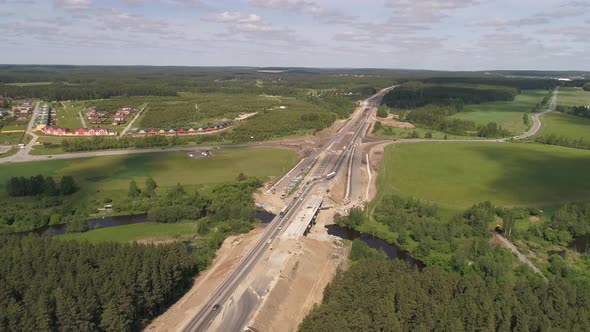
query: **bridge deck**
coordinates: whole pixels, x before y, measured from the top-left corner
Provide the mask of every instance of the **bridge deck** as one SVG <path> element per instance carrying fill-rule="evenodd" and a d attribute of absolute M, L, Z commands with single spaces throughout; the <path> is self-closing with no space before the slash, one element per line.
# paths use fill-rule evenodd
<path fill-rule="evenodd" d="M 305 203 L 302 208 L 297 214 L 283 234 L 281 236 L 282 239 L 292 239 L 296 240 L 304 234 L 308 226 L 313 220 L 323 201 L 323 197 L 319 196 L 311 196 Z"/>

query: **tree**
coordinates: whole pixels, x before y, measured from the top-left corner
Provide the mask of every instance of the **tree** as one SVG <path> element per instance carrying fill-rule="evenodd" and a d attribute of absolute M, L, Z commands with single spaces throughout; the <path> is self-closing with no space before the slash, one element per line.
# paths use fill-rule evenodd
<path fill-rule="evenodd" d="M 140 195 L 141 192 L 137 185 L 137 183 L 133 180 L 129 183 L 128 196 L 129 197 L 134 198 Z"/>
<path fill-rule="evenodd" d="M 433 137 L 432 132 L 428 131 L 430 132 L 427 132 L 424 137 L 424 138 L 428 139 L 432 139 Z"/>
<path fill-rule="evenodd" d="M 376 121 L 374 125 L 373 130 L 374 133 L 382 129 L 382 123 L 380 121 Z"/>
<path fill-rule="evenodd" d="M 157 187 L 157 185 L 154 179 L 150 177 L 148 177 L 145 182 L 145 191 L 148 196 L 152 196 L 155 192 L 155 190 Z"/>
<path fill-rule="evenodd" d="M 530 118 L 528 113 L 524 113 L 526 114 L 523 114 L 523 123 L 527 126 L 531 125 L 530 124 Z"/>
<path fill-rule="evenodd" d="M 60 183 L 60 193 L 63 195 L 68 195 L 72 194 L 78 190 L 78 187 L 73 177 L 71 176 L 63 176 Z"/>
<path fill-rule="evenodd" d="M 384 107 L 380 107 L 377 112 L 377 116 L 381 118 L 387 118 L 389 114 L 389 113 L 388 109 Z"/>
<path fill-rule="evenodd" d="M 247 177 L 244 173 L 240 172 L 236 178 L 237 181 L 243 181 L 247 179 Z"/>
<path fill-rule="evenodd" d="M 43 191 L 45 195 L 54 196 L 58 195 L 59 191 L 58 192 L 57 186 L 53 178 L 54 177 L 49 176 L 45 178 L 44 189 Z"/>

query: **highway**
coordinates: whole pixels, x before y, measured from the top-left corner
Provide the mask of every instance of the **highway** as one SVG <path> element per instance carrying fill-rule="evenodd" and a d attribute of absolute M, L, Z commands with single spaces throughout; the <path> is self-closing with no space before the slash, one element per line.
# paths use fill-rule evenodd
<path fill-rule="evenodd" d="M 277 216 L 267 227 L 250 251 L 246 253 L 236 267 L 212 294 L 201 310 L 184 326 L 183 331 L 206 331 L 219 313 L 223 311 L 223 307 L 236 289 L 268 249 L 267 240 L 277 238 L 283 227 L 287 225 L 294 215 L 298 212 L 316 184 L 323 182 L 327 173 L 337 172 L 352 149 L 353 142 L 361 142 L 357 139 L 363 133 L 370 115 L 374 107 L 378 106 L 384 94 L 394 87 L 390 87 L 380 91 L 366 100 L 362 102 L 360 111 L 353 115 L 351 119 L 322 150 L 318 150 L 309 157 L 305 164 L 309 166 L 310 160 L 317 160 L 316 170 L 302 180 L 303 184 L 287 206 L 287 211 L 284 217 Z M 245 322 L 255 309 L 255 305 L 250 305 L 241 312 L 239 322 Z M 289 173 L 301 170 L 301 164 L 297 164 Z"/>

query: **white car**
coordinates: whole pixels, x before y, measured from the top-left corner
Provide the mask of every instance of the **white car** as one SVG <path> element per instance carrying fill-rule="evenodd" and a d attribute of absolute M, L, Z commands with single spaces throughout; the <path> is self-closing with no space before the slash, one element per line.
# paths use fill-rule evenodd
<path fill-rule="evenodd" d="M 270 244 L 272 241 L 272 239 L 268 239 L 267 243 Z"/>
<path fill-rule="evenodd" d="M 279 225 L 278 229 L 281 230 L 282 229 L 282 225 Z"/>

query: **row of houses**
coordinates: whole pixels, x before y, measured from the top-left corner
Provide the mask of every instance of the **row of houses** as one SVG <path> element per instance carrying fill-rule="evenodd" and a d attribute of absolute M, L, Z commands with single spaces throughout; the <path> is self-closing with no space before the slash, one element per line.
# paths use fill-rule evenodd
<path fill-rule="evenodd" d="M 81 128 L 73 130 L 67 129 L 69 128 L 51 127 L 47 126 L 42 129 L 43 133 L 48 135 L 67 136 L 115 136 L 117 132 L 110 131 L 105 128 L 96 128 L 98 129 L 90 128 Z"/>
<path fill-rule="evenodd" d="M 39 113 L 39 114 L 35 120 L 35 124 L 37 128 L 42 130 L 43 128 L 51 125 L 52 119 L 52 109 L 46 104 L 44 104 L 41 109 Z"/>
<path fill-rule="evenodd" d="M 138 132 L 139 135 L 146 135 L 150 136 L 157 135 L 193 135 L 205 133 L 209 132 L 213 132 L 227 128 L 233 125 L 233 121 L 228 120 L 220 123 L 204 126 L 196 127 L 174 128 L 154 128 L 140 129 Z"/>

